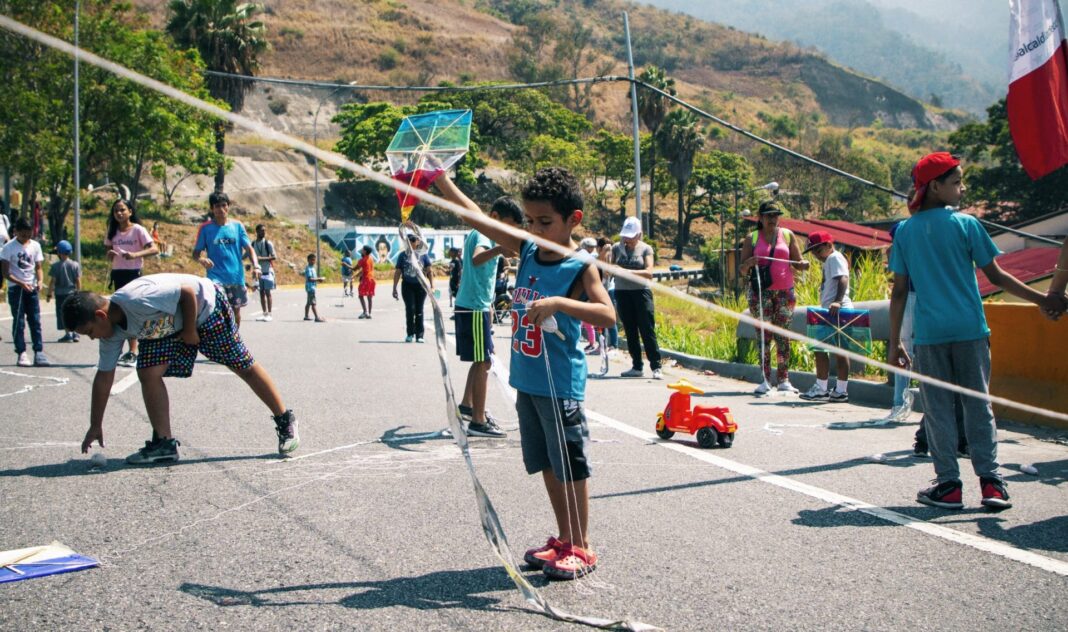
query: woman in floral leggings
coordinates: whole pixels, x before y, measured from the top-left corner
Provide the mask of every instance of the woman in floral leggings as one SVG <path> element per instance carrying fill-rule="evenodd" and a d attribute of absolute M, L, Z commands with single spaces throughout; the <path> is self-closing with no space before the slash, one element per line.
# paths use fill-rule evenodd
<path fill-rule="evenodd" d="M 748 301 L 751 314 L 782 328 L 788 328 L 796 305 L 793 269 L 806 270 L 810 263 L 802 258 L 799 246 L 790 230 L 778 227 L 779 219 L 784 212 L 776 200 L 761 203 L 759 214 L 758 230 L 753 232 L 743 245 L 741 271 L 744 277 L 756 266 L 769 268 L 770 276 L 765 272 L 766 288 L 762 285 L 759 290 L 750 282 Z M 777 382 L 779 391 L 796 393 L 797 389 L 789 383 L 790 340 L 762 329 L 763 349 L 761 360 L 763 381 L 754 393 L 763 396 L 771 389 L 771 342 L 775 342 L 777 363 Z"/>

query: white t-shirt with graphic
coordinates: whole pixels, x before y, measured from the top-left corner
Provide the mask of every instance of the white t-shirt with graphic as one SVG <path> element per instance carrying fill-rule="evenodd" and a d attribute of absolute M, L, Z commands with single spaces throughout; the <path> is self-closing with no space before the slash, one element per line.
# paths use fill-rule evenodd
<path fill-rule="evenodd" d="M 39 243 L 31 239 L 24 244 L 20 243 L 17 239 L 12 239 L 0 249 L 0 259 L 7 262 L 10 275 L 21 282 L 28 284 L 37 290 L 37 278 L 35 270 L 36 264 L 43 261 L 43 253 Z"/>
<path fill-rule="evenodd" d="M 123 343 L 128 339 L 159 339 L 178 334 L 183 326 L 183 319 L 179 305 L 182 286 L 193 287 L 197 305 L 197 326 L 203 325 L 215 308 L 215 284 L 209 279 L 192 275 L 167 273 L 143 276 L 130 282 L 111 296 L 110 300 L 120 307 L 126 316 L 126 326 L 122 328 L 116 326 L 111 337 L 100 340 L 98 370 L 105 371 L 114 370 L 123 348 Z"/>

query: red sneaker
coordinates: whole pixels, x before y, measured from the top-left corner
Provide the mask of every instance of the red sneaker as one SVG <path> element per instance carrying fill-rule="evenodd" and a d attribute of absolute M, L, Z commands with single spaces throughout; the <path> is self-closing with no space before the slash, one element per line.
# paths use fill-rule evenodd
<path fill-rule="evenodd" d="M 525 552 L 524 561 L 529 565 L 538 569 L 543 569 L 544 565 L 557 559 L 561 550 L 566 544 L 554 537 L 549 537 L 545 545 L 541 547 L 529 549 Z"/>
<path fill-rule="evenodd" d="M 997 479 L 984 477 L 980 479 L 982 498 L 981 504 L 993 510 L 1000 510 L 1007 509 L 1012 507 L 1007 490 L 1003 482 Z"/>
<path fill-rule="evenodd" d="M 559 552 L 557 559 L 544 565 L 543 570 L 544 574 L 551 579 L 564 580 L 573 580 L 587 575 L 595 570 L 597 565 L 597 556 L 590 550 L 567 544 Z"/>

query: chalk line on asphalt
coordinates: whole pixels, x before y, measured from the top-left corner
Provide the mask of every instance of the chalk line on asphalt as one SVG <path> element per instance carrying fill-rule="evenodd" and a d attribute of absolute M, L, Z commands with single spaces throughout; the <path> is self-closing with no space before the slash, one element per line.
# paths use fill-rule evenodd
<path fill-rule="evenodd" d="M 119 394 L 130 388 L 134 384 L 139 382 L 136 370 L 132 370 L 118 382 L 113 384 L 110 394 L 113 395 Z"/>

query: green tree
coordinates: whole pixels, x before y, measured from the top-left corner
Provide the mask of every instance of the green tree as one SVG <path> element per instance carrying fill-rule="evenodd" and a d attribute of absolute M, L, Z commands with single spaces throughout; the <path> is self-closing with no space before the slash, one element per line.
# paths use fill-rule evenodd
<path fill-rule="evenodd" d="M 692 173 L 696 154 L 704 145 L 704 134 L 700 121 L 696 115 L 688 110 L 679 109 L 669 112 L 654 136 L 656 144 L 667 160 L 669 172 L 675 180 L 677 195 L 677 226 L 675 258 L 681 259 L 684 247 L 689 238 L 689 224 L 686 220 L 686 188 Z"/>
<path fill-rule="evenodd" d="M 637 93 L 639 117 L 650 133 L 655 137 L 667 113 L 670 103 L 659 94 L 639 86 Z M 649 66 L 643 70 L 637 79 L 670 95 L 676 95 L 674 79 L 667 77 L 663 70 L 655 66 Z M 650 238 L 654 238 L 656 219 L 654 193 L 656 189 L 655 180 L 657 142 L 650 145 L 649 171 L 648 171 L 650 184 L 649 201 L 649 225 L 648 234 Z"/>
<path fill-rule="evenodd" d="M 7 168 L 19 178 L 25 207 L 35 198 L 40 199 L 48 220 L 51 240 L 66 238 L 65 223 L 74 198 L 72 154 L 73 82 L 71 57 L 34 44 L 22 37 L 0 36 L 0 58 L 10 61 L 0 66 L 3 81 L 9 88 L 7 98 L 0 101 L 0 152 Z M 106 180 L 129 185 L 135 194 L 147 164 L 192 165 L 216 155 L 211 146 L 211 119 L 186 106 L 176 104 L 153 91 L 135 85 L 108 72 L 82 64 L 80 114 L 81 124 L 80 169 L 84 183 Z M 82 5 L 80 44 L 85 48 L 197 96 L 206 97 L 198 54 L 173 50 L 168 40 L 157 32 L 135 28 L 139 24 L 128 5 L 102 0 L 86 0 Z M 0 12 L 68 40 L 73 37 L 68 5 L 61 2 L 0 2 Z"/>
<path fill-rule="evenodd" d="M 987 122 L 966 124 L 950 135 L 949 142 L 953 150 L 964 158 L 965 177 L 968 190 L 966 199 L 975 201 L 991 211 L 989 219 L 1002 223 L 1015 223 L 1031 218 L 1068 209 L 1068 167 L 1063 167 L 1036 181 L 1031 180 L 1020 164 L 1008 125 L 1006 101 L 1003 99 L 987 108 Z"/>
<path fill-rule="evenodd" d="M 629 136 L 602 129 L 589 142 L 590 148 L 598 155 L 599 167 L 594 182 L 595 201 L 605 209 L 610 188 L 617 204 L 620 224 L 625 219 L 627 202 L 634 193 L 636 187 L 634 165 L 633 139 Z M 640 139 L 643 154 L 648 155 L 648 147 L 652 141 L 651 135 L 645 133 Z M 646 166 L 643 161 L 642 168 Z"/>
<path fill-rule="evenodd" d="M 236 0 L 171 0 L 168 6 L 172 14 L 167 24 L 167 30 L 180 47 L 197 49 L 208 70 L 252 77 L 259 66 L 259 56 L 268 49 L 264 24 L 254 18 L 262 9 L 261 5 L 253 3 L 237 4 Z M 208 91 L 215 98 L 226 102 L 235 113 L 242 109 L 245 96 L 252 86 L 252 81 L 212 75 L 208 80 Z M 225 152 L 226 121 L 218 120 L 215 127 L 216 150 L 221 158 Z M 215 191 L 223 191 L 225 182 L 225 163 L 220 159 L 215 174 Z"/>
<path fill-rule="evenodd" d="M 718 222 L 721 232 L 719 239 L 721 247 L 728 241 L 723 233 L 726 222 L 733 218 L 733 195 L 738 191 L 748 191 L 751 187 L 754 170 L 743 155 L 716 150 L 711 150 L 699 154 L 695 160 L 693 171 L 687 189 L 687 209 L 683 230 L 689 236 L 690 225 L 694 220 L 701 219 Z M 736 233 L 739 227 L 735 226 Z M 721 269 L 717 264 L 717 270 Z"/>

